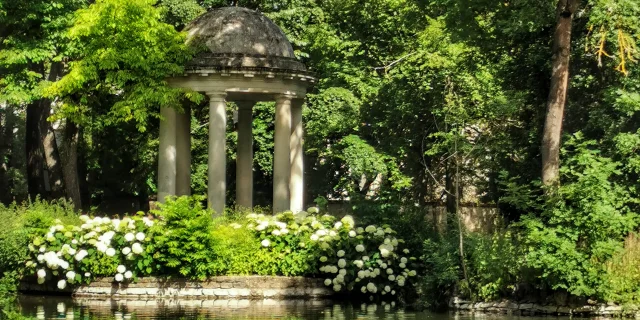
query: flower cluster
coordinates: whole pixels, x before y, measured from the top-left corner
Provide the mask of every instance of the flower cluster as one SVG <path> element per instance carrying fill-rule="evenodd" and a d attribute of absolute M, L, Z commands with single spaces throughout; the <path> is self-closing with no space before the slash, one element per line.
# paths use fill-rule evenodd
<path fill-rule="evenodd" d="M 318 215 L 318 208 L 311 208 L 305 212 L 293 213 L 287 212 L 272 216 L 253 214 L 248 215 L 248 228 L 258 233 L 262 240 L 262 245 L 267 248 L 279 237 L 292 233 L 300 236 L 300 246 L 316 246 L 320 273 L 327 276 L 323 283 L 336 291 L 359 291 L 364 294 L 370 295 L 372 299 L 376 295 L 396 295 L 396 292 L 406 285 L 409 278 L 416 275 L 416 271 L 410 267 L 416 259 L 409 256 L 409 250 L 401 247 L 405 242 L 395 236 L 396 232 L 387 226 L 370 225 L 365 228 L 357 227 L 352 216 L 346 216 L 339 220 L 330 215 Z"/>
<path fill-rule="evenodd" d="M 34 259 L 26 263 L 27 267 L 35 271 L 38 283 L 42 284 L 48 279 L 56 279 L 58 288 L 63 289 L 70 283 L 89 282 L 93 276 L 115 275 L 114 280 L 119 281 L 133 278 L 136 270 L 127 270 L 125 264 L 134 265 L 136 261 L 146 258 L 145 243 L 151 239 L 147 232 L 154 222 L 146 217 L 126 217 L 122 219 L 112 219 L 105 217 L 89 217 L 84 215 L 80 217 L 83 225 L 77 226 L 64 226 L 57 220 L 44 236 L 36 236 L 29 245 L 29 249 Z"/>

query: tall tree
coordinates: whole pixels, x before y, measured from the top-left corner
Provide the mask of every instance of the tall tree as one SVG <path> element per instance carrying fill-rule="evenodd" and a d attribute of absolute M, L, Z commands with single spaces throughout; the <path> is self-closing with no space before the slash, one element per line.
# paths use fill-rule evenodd
<path fill-rule="evenodd" d="M 559 182 L 560 152 L 563 119 L 566 100 L 569 75 L 569 67 L 571 48 L 571 39 L 572 23 L 575 12 L 579 5 L 579 0 L 559 0 L 557 5 L 556 12 L 557 20 L 553 40 L 552 72 L 550 86 L 550 90 L 547 103 L 547 109 L 545 121 L 541 148 L 542 160 L 542 180 L 543 184 L 548 186 Z"/>

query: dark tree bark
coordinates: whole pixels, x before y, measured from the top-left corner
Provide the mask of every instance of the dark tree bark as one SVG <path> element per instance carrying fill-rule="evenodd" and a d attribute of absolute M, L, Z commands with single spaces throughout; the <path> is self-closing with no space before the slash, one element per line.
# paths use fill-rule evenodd
<path fill-rule="evenodd" d="M 48 123 L 47 132 L 43 141 L 43 147 L 45 159 L 49 175 L 50 195 L 54 199 L 64 197 L 64 191 L 62 166 L 62 162 L 60 157 L 58 145 L 56 139 L 55 133 L 51 124 L 52 123 Z"/>
<path fill-rule="evenodd" d="M 544 185 L 549 186 L 559 183 L 559 167 L 560 157 L 559 157 L 561 141 L 563 117 L 566 100 L 568 83 L 571 42 L 571 35 L 573 15 L 579 4 L 579 0 L 559 0 L 556 11 L 557 19 L 553 42 L 552 71 L 549 96 L 548 95 L 547 109 L 543 133 L 543 137 L 541 146 L 542 162 L 542 180 Z"/>
<path fill-rule="evenodd" d="M 27 106 L 26 115 L 26 136 L 27 172 L 28 194 L 33 200 L 38 195 L 47 199 L 50 195 L 46 187 L 46 183 L 50 185 L 49 177 L 44 174 L 49 172 L 46 159 L 45 148 L 45 141 L 50 128 L 50 124 L 47 120 L 50 114 L 51 108 L 51 100 L 42 98 L 33 102 Z M 52 63 L 48 76 L 48 81 L 55 81 L 61 73 L 62 69 L 61 63 Z M 44 73 L 44 66 L 40 64 L 33 67 L 38 72 Z"/>
<path fill-rule="evenodd" d="M 77 153 L 79 137 L 79 131 L 77 125 L 71 121 L 67 121 L 64 131 L 64 136 L 62 149 L 63 169 L 64 183 L 67 197 L 72 200 L 75 210 L 81 210 L 82 204 L 80 189 L 80 181 L 78 173 L 78 153 Z"/>

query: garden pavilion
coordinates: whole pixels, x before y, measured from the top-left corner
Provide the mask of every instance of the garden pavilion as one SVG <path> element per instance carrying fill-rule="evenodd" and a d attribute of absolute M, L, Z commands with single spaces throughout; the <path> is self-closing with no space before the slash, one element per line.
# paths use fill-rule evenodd
<path fill-rule="evenodd" d="M 301 211 L 303 207 L 303 138 L 302 107 L 307 89 L 315 80 L 302 63 L 295 58 L 292 46 L 281 29 L 261 13 L 249 9 L 237 7 L 224 7 L 206 13 L 197 18 L 186 27 L 188 45 L 204 49 L 187 64 L 183 76 L 167 79 L 171 86 L 191 89 L 206 94 L 209 100 L 208 183 L 208 206 L 218 214 L 224 213 L 226 188 L 226 101 L 234 101 L 238 107 L 238 141 L 236 171 L 236 202 L 239 207 L 251 208 L 253 195 L 253 161 L 252 108 L 257 101 L 275 101 L 275 121 L 273 172 L 273 212 L 280 212 L 286 210 Z M 166 196 L 190 195 L 190 109 L 182 113 L 172 108 L 161 108 L 161 117 L 159 143 L 158 200 L 162 202 Z"/>

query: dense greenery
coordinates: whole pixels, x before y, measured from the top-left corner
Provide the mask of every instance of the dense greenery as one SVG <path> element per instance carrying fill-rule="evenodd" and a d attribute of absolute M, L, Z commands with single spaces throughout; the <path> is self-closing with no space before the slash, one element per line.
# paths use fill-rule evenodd
<path fill-rule="evenodd" d="M 407 248 L 422 255 L 421 292 L 427 305 L 444 304 L 451 294 L 479 300 L 566 292 L 571 298 L 626 303 L 640 303 L 638 223 L 640 167 L 640 79 L 637 66 L 640 11 L 640 0 L 474 0 L 245 0 L 238 5 L 260 10 L 277 23 L 289 37 L 297 56 L 317 75 L 318 83 L 309 94 L 304 112 L 305 128 L 306 199 L 323 205 L 338 202 L 359 221 L 379 225 L 387 223 L 405 239 Z M 162 79 L 178 73 L 194 53 L 184 45 L 183 25 L 203 12 L 232 3 L 224 0 L 89 0 L 27 1 L 0 0 L 0 201 L 70 198 L 77 209 L 116 213 L 143 211 L 155 193 L 159 107 L 189 105 L 192 110 L 192 193 L 205 194 L 206 183 L 208 107 L 199 93 L 170 89 Z M 277 236 L 232 226 L 252 223 L 248 215 L 230 215 L 213 222 L 195 199 L 178 199 L 177 204 L 154 213 L 177 232 L 165 235 L 144 224 L 143 217 L 129 217 L 146 237 L 157 237 L 146 258 L 126 268 L 140 274 L 182 274 L 197 278 L 217 274 L 311 274 L 321 267 L 315 258 L 321 248 L 299 247 L 300 235 Z M 26 258 L 28 236 L 47 229 L 59 218 L 64 226 L 75 224 L 63 210 L 37 203 L 0 210 L 4 224 L 0 226 L 0 272 L 15 270 Z M 548 101 L 556 101 L 552 71 L 559 53 L 568 54 L 568 83 L 564 107 L 556 184 L 542 183 L 545 123 Z M 273 142 L 273 104 L 261 103 L 254 108 L 255 200 L 259 205 L 270 206 Z M 490 232 L 468 233 L 461 208 L 479 204 L 495 206 L 501 210 Z M 228 205 L 233 206 L 236 129 L 228 126 Z M 571 37 L 559 51 L 554 33 L 563 18 L 570 18 Z M 113 260 L 102 267 L 85 265 L 89 273 L 111 274 L 121 263 Z M 438 207 L 446 207 L 446 224 L 424 222 Z M 565 6 L 578 5 L 567 12 L 560 10 Z M 269 239 L 271 251 L 260 244 Z M 355 259 L 345 247 L 345 256 Z"/>

